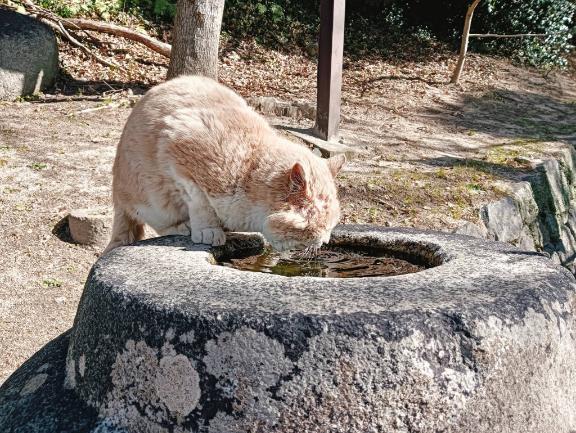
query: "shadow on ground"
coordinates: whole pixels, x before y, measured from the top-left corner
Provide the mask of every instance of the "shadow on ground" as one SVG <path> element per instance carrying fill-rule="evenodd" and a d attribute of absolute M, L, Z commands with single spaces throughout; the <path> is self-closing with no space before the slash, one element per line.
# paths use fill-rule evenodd
<path fill-rule="evenodd" d="M 484 93 L 480 96 L 468 95 L 463 95 L 458 103 L 439 102 L 443 112 L 450 114 L 437 116 L 437 121 L 451 127 L 457 126 L 467 128 L 471 133 L 478 132 L 485 133 L 498 137 L 514 139 L 527 139 L 543 141 L 564 141 L 571 144 L 576 144 L 576 100 L 570 101 L 562 100 L 553 96 L 540 93 L 519 92 L 499 89 Z M 425 114 L 439 114 L 438 109 L 425 110 Z"/>

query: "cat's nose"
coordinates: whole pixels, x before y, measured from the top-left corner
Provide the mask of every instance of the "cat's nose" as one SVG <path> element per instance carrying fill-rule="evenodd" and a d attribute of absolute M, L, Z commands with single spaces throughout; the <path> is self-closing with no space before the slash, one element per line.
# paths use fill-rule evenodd
<path fill-rule="evenodd" d="M 322 237 L 321 239 L 322 243 L 328 243 L 330 240 L 330 233 L 325 233 Z"/>

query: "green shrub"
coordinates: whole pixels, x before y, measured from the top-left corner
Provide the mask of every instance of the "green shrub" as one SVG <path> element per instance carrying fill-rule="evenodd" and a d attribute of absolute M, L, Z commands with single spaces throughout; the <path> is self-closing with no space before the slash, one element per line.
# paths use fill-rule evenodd
<path fill-rule="evenodd" d="M 241 0 L 226 0 L 223 21 L 223 29 L 232 41 L 250 37 L 261 43 L 275 48 L 299 46 L 306 47 L 315 43 L 319 20 L 318 12 L 319 2 L 315 0 L 261 0 L 257 1 Z"/>
<path fill-rule="evenodd" d="M 482 0 L 476 10 L 472 25 L 472 33 L 490 33 L 507 34 L 546 33 L 546 38 L 500 39 L 471 39 L 471 51 L 475 50 L 515 57 L 517 60 L 534 65 L 548 67 L 566 64 L 565 54 L 572 48 L 571 41 L 574 36 L 573 20 L 576 7 L 574 0 Z M 406 30 L 426 28 L 439 39 L 451 43 L 455 49 L 459 43 L 466 11 L 472 0 L 445 0 L 441 1 L 419 0 L 396 0 L 395 4 L 401 5 Z"/>
<path fill-rule="evenodd" d="M 456 50 L 459 45 L 465 13 L 472 0 L 356 0 L 347 2 L 346 33 L 345 49 L 349 55 L 364 55 L 370 53 L 398 56 L 402 55 L 401 44 L 426 47 L 437 41 L 446 42 Z M 471 50 L 505 55 L 529 64 L 547 67 L 566 65 L 566 52 L 571 49 L 571 41 L 574 37 L 574 19 L 576 0 L 482 0 L 475 14 L 472 31 L 476 33 L 497 33 L 506 34 L 529 33 L 546 33 L 546 38 L 500 39 L 471 39 Z M 260 43 L 274 48 L 292 48 L 297 46 L 308 49 L 316 45 L 319 22 L 319 0 L 226 0 L 223 23 L 223 30 L 229 42 L 253 37 Z M 66 17 L 78 15 L 96 15 L 108 20 L 121 12 L 135 13 L 157 23 L 170 24 L 174 17 L 176 0 L 40 0 L 42 5 Z"/>
<path fill-rule="evenodd" d="M 494 52 L 506 55 L 513 55 L 518 59 L 528 64 L 545 67 L 566 66 L 566 55 L 572 48 L 571 41 L 574 35 L 573 21 L 576 5 L 573 0 L 490 0 L 479 12 L 475 30 L 480 33 L 491 33 L 524 34 L 528 33 L 547 34 L 546 38 L 530 37 L 519 39 L 475 41 L 472 47 L 483 51 Z"/>

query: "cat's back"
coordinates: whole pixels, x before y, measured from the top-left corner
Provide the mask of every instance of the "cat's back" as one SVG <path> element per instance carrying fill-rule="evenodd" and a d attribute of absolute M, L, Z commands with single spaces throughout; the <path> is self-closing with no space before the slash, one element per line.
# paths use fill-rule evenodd
<path fill-rule="evenodd" d="M 220 106 L 243 108 L 248 107 L 243 98 L 238 95 L 230 89 L 210 78 L 199 76 L 181 76 L 156 86 L 149 91 L 138 104 L 143 112 L 151 111 L 153 113 L 160 115 L 166 115 L 183 108 L 212 108 Z"/>

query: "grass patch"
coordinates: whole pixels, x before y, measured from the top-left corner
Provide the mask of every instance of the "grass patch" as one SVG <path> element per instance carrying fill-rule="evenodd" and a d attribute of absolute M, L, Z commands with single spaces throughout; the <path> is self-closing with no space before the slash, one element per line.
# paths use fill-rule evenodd
<path fill-rule="evenodd" d="M 61 287 L 63 283 L 59 280 L 52 278 L 47 278 L 42 281 L 42 285 L 45 287 L 50 288 L 56 288 Z"/>
<path fill-rule="evenodd" d="M 37 162 L 30 164 L 29 167 L 30 168 L 36 171 L 47 169 L 47 164 L 42 162 Z"/>
<path fill-rule="evenodd" d="M 482 161 L 463 160 L 463 164 L 429 170 L 414 170 L 396 169 L 383 174 L 366 177 L 340 179 L 342 185 L 344 207 L 351 207 L 354 211 L 346 213 L 350 216 L 350 222 L 357 223 L 365 222 L 380 223 L 392 220 L 401 222 L 417 218 L 423 213 L 434 214 L 438 216 L 447 216 L 455 220 L 465 219 L 475 221 L 478 217 L 478 211 L 480 204 L 504 195 L 494 186 L 498 176 L 485 169 Z"/>

